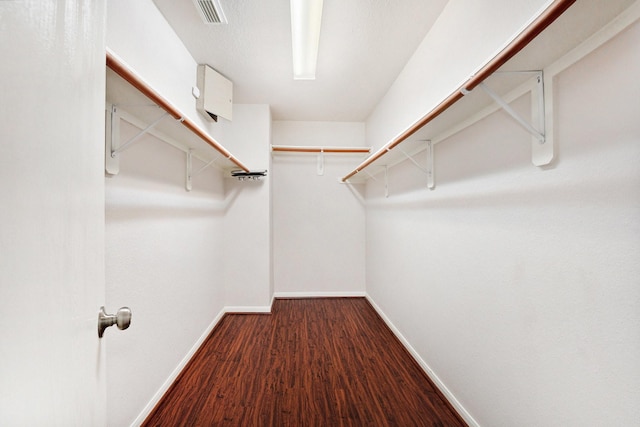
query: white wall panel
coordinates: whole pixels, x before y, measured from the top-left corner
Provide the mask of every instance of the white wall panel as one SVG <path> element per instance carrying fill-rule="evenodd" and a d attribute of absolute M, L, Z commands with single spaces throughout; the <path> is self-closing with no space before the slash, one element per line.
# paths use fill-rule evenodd
<path fill-rule="evenodd" d="M 224 244 L 225 256 L 224 272 L 226 292 L 226 304 L 234 310 L 262 311 L 269 310 L 272 296 L 271 271 L 271 214 L 270 209 L 271 175 L 257 181 L 239 181 L 230 178 L 225 180 L 225 196 L 230 202 L 226 211 Z M 271 117 L 268 105 L 234 105 L 233 112 L 234 121 L 224 128 L 228 147 L 253 170 L 264 170 L 270 168 L 269 150 L 271 131 Z"/>
<path fill-rule="evenodd" d="M 639 87 L 640 57 L 635 54 L 640 37 L 638 23 L 556 77 L 555 124 L 559 155 L 553 166 L 541 170 L 529 165 L 529 136 L 502 112 L 495 114 L 436 146 L 436 191 L 425 190 L 421 173 L 408 163 L 390 170 L 390 197 L 385 200 L 381 184 L 369 182 L 367 217 L 367 292 L 479 425 L 504 426 L 536 426 L 633 425 L 639 417 L 640 373 L 637 361 L 640 357 L 640 286 L 640 192 L 640 121 Z M 521 112 L 528 112 L 529 98 L 524 96 L 512 105 Z"/>
<path fill-rule="evenodd" d="M 364 274 L 365 233 L 364 208 L 361 199 L 361 189 L 338 183 L 338 177 L 362 160 L 362 155 L 346 155 L 324 154 L 324 175 L 317 175 L 317 154 L 298 154 L 276 153 L 273 158 L 274 252 L 275 292 L 289 294 L 351 294 L 364 292 L 365 279 Z M 281 121 L 274 123 L 273 137 L 274 145 L 331 146 L 364 146 L 364 123 L 314 122 L 291 122 Z"/>
<path fill-rule="evenodd" d="M 109 342 L 107 363 L 108 375 L 108 403 L 109 425 L 130 425 L 163 385 L 217 315 L 223 310 L 225 299 L 223 273 L 223 226 L 225 205 L 221 173 L 214 169 L 209 169 L 194 178 L 192 192 L 184 190 L 186 162 L 184 153 L 150 136 L 145 136 L 130 149 L 120 155 L 120 174 L 106 179 L 106 255 L 107 303 L 112 311 L 122 306 L 129 306 L 133 313 L 132 325 L 126 332 L 112 337 Z M 122 123 L 122 138 L 135 136 L 139 129 Z"/>

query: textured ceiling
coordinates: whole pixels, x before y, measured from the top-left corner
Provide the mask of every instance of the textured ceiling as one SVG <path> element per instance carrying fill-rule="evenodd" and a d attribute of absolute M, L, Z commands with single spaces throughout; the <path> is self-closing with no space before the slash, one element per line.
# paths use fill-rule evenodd
<path fill-rule="evenodd" d="M 234 103 L 254 104 L 270 104 L 274 120 L 353 121 L 363 121 L 386 92 L 444 8 L 446 0 L 324 0 L 324 4 L 316 80 L 293 80 L 292 67 L 289 0 L 220 0 L 229 23 L 225 25 L 205 25 L 199 16 L 192 0 L 153 0 L 197 62 L 208 64 L 234 82 Z"/>

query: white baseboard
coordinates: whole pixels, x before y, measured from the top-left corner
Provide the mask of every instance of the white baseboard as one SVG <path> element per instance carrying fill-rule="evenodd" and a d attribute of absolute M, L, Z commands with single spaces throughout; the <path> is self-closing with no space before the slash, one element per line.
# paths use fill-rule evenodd
<path fill-rule="evenodd" d="M 398 329 L 374 301 L 368 293 L 366 296 L 367 299 L 387 325 L 419 364 L 422 369 L 443 394 L 464 420 L 472 427 L 481 427 L 477 422 L 468 412 L 440 379 L 401 333 Z"/>
<path fill-rule="evenodd" d="M 292 299 L 299 298 L 319 298 L 342 297 L 365 297 L 366 293 L 363 291 L 348 291 L 344 292 L 278 292 L 274 293 L 274 298 L 288 298 Z"/>
<path fill-rule="evenodd" d="M 230 314 L 235 313 L 271 313 L 271 306 L 225 306 L 225 312 Z"/>
<path fill-rule="evenodd" d="M 226 312 L 226 307 L 219 312 L 197 341 L 172 372 L 167 379 L 138 416 L 134 421 L 131 426 L 136 427 L 140 426 L 149 415 L 156 405 L 176 379 L 181 372 L 216 326 L 222 318 Z"/>

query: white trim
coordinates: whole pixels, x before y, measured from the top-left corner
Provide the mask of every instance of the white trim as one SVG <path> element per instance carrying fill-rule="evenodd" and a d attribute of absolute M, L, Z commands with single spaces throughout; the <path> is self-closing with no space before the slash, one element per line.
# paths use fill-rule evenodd
<path fill-rule="evenodd" d="M 271 297 L 270 305 L 271 309 L 272 310 L 276 296 L 274 292 Z"/>
<path fill-rule="evenodd" d="M 249 313 L 271 313 L 271 306 L 225 306 L 225 312 L 230 314 Z"/>
<path fill-rule="evenodd" d="M 287 298 L 291 299 L 298 298 L 319 298 L 342 297 L 366 297 L 366 291 L 354 291 L 350 292 L 348 291 L 346 292 L 278 292 L 274 293 L 274 298 Z"/>
<path fill-rule="evenodd" d="M 183 358 L 144 408 L 130 426 L 136 427 L 141 425 L 177 378 L 178 376 L 186 366 L 216 326 L 226 313 L 226 307 L 219 312 L 197 341 Z"/>
<path fill-rule="evenodd" d="M 394 334 L 414 358 L 423 370 L 443 394 L 464 420 L 472 427 L 481 427 L 471 415 L 463 406 L 423 359 L 416 350 L 412 347 L 408 341 L 375 302 L 369 294 L 366 294 L 366 298 Z"/>

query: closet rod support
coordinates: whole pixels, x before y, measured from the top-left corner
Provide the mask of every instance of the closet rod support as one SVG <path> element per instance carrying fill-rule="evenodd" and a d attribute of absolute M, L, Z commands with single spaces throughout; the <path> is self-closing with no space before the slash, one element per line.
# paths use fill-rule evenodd
<path fill-rule="evenodd" d="M 513 108 L 496 93 L 483 82 L 478 85 L 506 112 L 519 124 L 523 127 L 537 139 L 540 144 L 544 144 L 546 139 L 544 134 L 534 127 L 517 113 Z M 537 84 L 542 86 L 543 80 L 541 74 L 537 78 Z M 539 96 L 543 96 L 544 90 L 538 90 Z M 544 108 L 544 98 L 539 104 Z M 539 116 L 544 117 L 544 113 L 542 111 Z"/>
<path fill-rule="evenodd" d="M 118 154 L 131 147 L 133 143 L 134 143 L 141 137 L 163 120 L 163 119 L 170 114 L 166 112 L 157 119 L 146 127 L 133 137 L 119 147 L 115 149 L 112 146 L 111 157 L 114 158 Z M 114 112 L 116 107 L 114 105 Z"/>
<path fill-rule="evenodd" d="M 414 158 L 399 147 L 396 148 L 412 163 L 421 171 L 424 173 L 428 173 L 428 170 L 420 165 Z"/>
<path fill-rule="evenodd" d="M 203 166 L 198 170 L 195 172 L 193 172 L 191 176 L 194 177 L 198 175 L 208 168 L 209 167 L 214 164 L 215 161 L 219 159 L 219 156 L 217 156 Z"/>
<path fill-rule="evenodd" d="M 185 187 L 187 191 L 192 191 L 192 182 L 193 178 L 201 173 L 216 162 L 220 157 L 219 155 L 216 156 L 198 170 L 194 172 L 193 169 L 193 149 L 189 149 L 186 154 L 187 154 L 186 161 L 186 180 Z"/>
<path fill-rule="evenodd" d="M 370 173 L 365 169 L 361 171 L 363 172 L 367 175 L 368 175 L 370 179 L 372 179 L 377 182 L 379 180 L 375 178 L 375 176 Z"/>
<path fill-rule="evenodd" d="M 388 165 L 385 165 L 384 168 L 384 176 L 385 194 L 385 198 L 388 198 L 389 196 L 388 177 Z"/>
<path fill-rule="evenodd" d="M 192 171 L 192 167 L 193 149 L 189 149 L 186 154 L 186 168 L 185 187 L 186 191 L 191 191 L 192 189 L 192 178 L 193 176 Z"/>
<path fill-rule="evenodd" d="M 317 159 L 317 175 L 319 176 L 323 176 L 324 174 L 324 150 L 325 149 L 321 148 Z"/>
<path fill-rule="evenodd" d="M 427 187 L 432 191 L 435 187 L 434 177 L 433 162 L 434 151 L 433 148 L 433 144 L 431 140 L 426 140 L 427 146 L 426 150 L 427 158 L 427 167 L 422 167 L 414 158 L 399 147 L 395 147 L 421 171 L 427 175 Z"/>
<path fill-rule="evenodd" d="M 427 186 L 429 190 L 435 190 L 435 184 L 434 161 L 434 149 L 432 141 L 428 139 L 427 144 L 427 165 L 426 169 L 427 173 Z"/>

